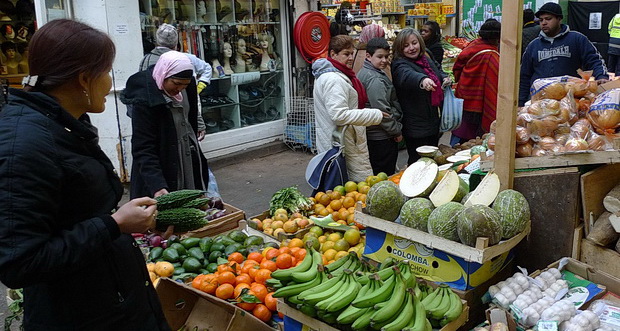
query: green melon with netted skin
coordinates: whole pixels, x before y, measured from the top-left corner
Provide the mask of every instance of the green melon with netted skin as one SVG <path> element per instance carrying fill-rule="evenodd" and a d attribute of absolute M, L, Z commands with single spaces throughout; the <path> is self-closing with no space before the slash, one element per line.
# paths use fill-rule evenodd
<path fill-rule="evenodd" d="M 457 215 L 464 209 L 463 205 L 457 202 L 448 202 L 448 203 L 441 205 L 432 211 L 428 220 L 428 232 L 431 234 L 455 241 L 459 242 L 459 237 L 457 231 Z"/>
<path fill-rule="evenodd" d="M 499 214 L 494 210 L 488 206 L 477 204 L 465 208 L 458 214 L 457 221 L 457 232 L 461 242 L 469 246 L 475 247 L 476 243 L 478 237 L 487 237 L 489 241 L 489 245 L 495 245 L 502 239 L 502 228 Z"/>
<path fill-rule="evenodd" d="M 525 230 L 527 223 L 530 219 L 530 211 L 529 204 L 523 195 L 519 192 L 511 189 L 507 189 L 499 193 L 493 204 L 493 209 L 500 215 L 500 222 L 503 232 L 503 238 L 507 239 L 511 238 Z"/>
<path fill-rule="evenodd" d="M 396 184 L 390 181 L 381 181 L 371 187 L 367 195 L 366 202 L 366 210 L 370 215 L 389 221 L 394 221 L 399 216 L 401 208 L 407 199 Z"/>
<path fill-rule="evenodd" d="M 435 209 L 433 203 L 429 200 L 425 198 L 414 198 L 405 202 L 405 203 L 401 209 L 400 215 L 401 223 L 406 226 L 426 232 L 428 231 L 428 220 L 431 212 Z"/>

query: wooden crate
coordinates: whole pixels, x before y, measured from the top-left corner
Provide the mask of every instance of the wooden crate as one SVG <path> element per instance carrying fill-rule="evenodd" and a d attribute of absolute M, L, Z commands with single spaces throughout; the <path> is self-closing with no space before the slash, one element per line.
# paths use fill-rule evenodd
<path fill-rule="evenodd" d="M 338 331 L 339 329 L 333 327 L 321 321 L 306 315 L 300 311 L 286 304 L 282 299 L 278 299 L 278 303 L 277 307 L 278 311 L 291 318 L 316 331 Z M 462 300 L 463 304 L 463 310 L 457 319 L 444 326 L 440 331 L 456 331 L 468 321 L 469 312 L 469 308 L 466 301 Z"/>
<path fill-rule="evenodd" d="M 587 239 L 583 239 L 581 246 L 581 255 L 580 260 L 592 267 L 617 277 L 620 277 L 620 254 L 614 250 L 600 246 Z M 620 293 L 620 286 L 612 291 L 616 293 Z"/>
<path fill-rule="evenodd" d="M 206 226 L 196 230 L 187 232 L 184 236 L 189 237 L 201 237 L 214 236 L 221 233 L 238 228 L 238 222 L 245 219 L 245 212 L 242 210 L 226 203 L 224 203 L 226 211 L 225 215 L 209 222 Z"/>
<path fill-rule="evenodd" d="M 394 235 L 426 246 L 430 248 L 439 250 L 464 259 L 468 261 L 479 263 L 481 264 L 507 252 L 513 248 L 524 238 L 530 233 L 530 222 L 523 232 L 510 239 L 501 242 L 495 245 L 483 249 L 468 246 L 461 243 L 450 240 L 399 224 L 368 215 L 361 211 L 359 205 L 355 212 L 355 220 L 362 225 L 383 231 Z"/>
<path fill-rule="evenodd" d="M 514 169 L 533 169 L 540 168 L 563 167 L 591 164 L 609 164 L 620 163 L 620 150 L 613 150 L 611 151 L 585 151 L 580 153 L 559 155 L 533 157 L 515 158 L 514 163 L 515 164 Z M 480 169 L 483 171 L 488 171 L 494 169 L 494 162 L 491 158 L 490 159 L 482 160 Z"/>
<path fill-rule="evenodd" d="M 603 199 L 609 191 L 615 187 L 620 181 L 620 164 L 604 165 L 582 175 L 580 180 L 581 188 L 580 186 L 581 195 L 583 218 L 585 225 L 585 235 L 589 234 L 589 231 L 598 217 L 605 211 L 603 204 Z"/>

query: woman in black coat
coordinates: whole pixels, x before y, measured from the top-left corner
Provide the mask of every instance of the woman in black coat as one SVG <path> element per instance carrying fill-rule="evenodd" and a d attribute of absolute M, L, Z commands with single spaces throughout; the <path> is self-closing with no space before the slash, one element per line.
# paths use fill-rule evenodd
<path fill-rule="evenodd" d="M 198 124 L 197 90 L 193 76 L 193 67 L 190 60 L 185 54 L 173 50 L 162 54 L 154 66 L 130 76 L 125 89 L 121 94 L 122 103 L 133 105 L 132 120 L 133 135 L 132 140 L 133 164 L 131 174 L 131 197 L 144 196 L 156 197 L 180 189 L 200 189 L 206 191 L 208 184 L 208 165 L 197 140 Z"/>
<path fill-rule="evenodd" d="M 412 28 L 406 28 L 399 33 L 393 45 L 394 59 L 392 63 L 392 73 L 393 81 L 403 113 L 401 123 L 403 124 L 402 133 L 406 143 L 408 154 L 408 165 L 420 158 L 415 149 L 424 145 L 437 146 L 439 138 L 440 108 L 443 102 L 443 93 L 442 86 L 449 84 L 450 80 L 437 63 L 430 58 L 425 52 L 425 44 L 419 32 Z"/>
<path fill-rule="evenodd" d="M 436 62 L 441 66 L 444 56 L 444 51 L 443 47 L 441 43 L 441 32 L 440 27 L 438 23 L 434 21 L 426 21 L 420 29 L 420 33 L 423 38 L 426 48 Z"/>
<path fill-rule="evenodd" d="M 29 74 L 24 80 L 25 90 L 11 90 L 8 103 L 0 113 L 0 281 L 11 288 L 24 288 L 24 330 L 171 330 L 166 322 L 156 293 L 151 283 L 143 255 L 130 233 L 145 232 L 154 226 L 156 201 L 147 197 L 133 200 L 118 208 L 123 189 L 110 161 L 98 145 L 97 129 L 91 125 L 87 113 L 102 113 L 105 108 L 105 98 L 112 86 L 111 69 L 115 54 L 114 43 L 107 35 L 82 23 L 63 19 L 48 22 L 35 33 L 30 43 Z"/>

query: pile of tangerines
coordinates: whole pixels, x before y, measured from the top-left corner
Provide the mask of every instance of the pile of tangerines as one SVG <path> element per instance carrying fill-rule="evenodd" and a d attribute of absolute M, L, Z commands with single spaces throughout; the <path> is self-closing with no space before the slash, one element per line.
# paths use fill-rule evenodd
<path fill-rule="evenodd" d="M 235 304 L 240 308 L 250 312 L 256 317 L 265 322 L 270 321 L 273 313 L 277 311 L 277 302 L 273 296 L 273 291 L 267 285 L 267 280 L 271 278 L 271 272 L 280 269 L 287 269 L 298 265 L 304 258 L 307 252 L 305 248 L 288 246 L 279 248 L 267 247 L 261 252 L 253 252 L 247 255 L 247 260 L 241 253 L 236 252 L 229 255 L 227 263 L 221 264 L 217 267 L 217 271 L 211 274 L 200 274 L 191 283 L 192 287 Z"/>

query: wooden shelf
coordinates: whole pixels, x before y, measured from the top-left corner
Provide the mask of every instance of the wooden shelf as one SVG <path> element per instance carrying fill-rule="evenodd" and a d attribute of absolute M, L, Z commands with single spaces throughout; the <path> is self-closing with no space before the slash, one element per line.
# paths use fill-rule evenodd
<path fill-rule="evenodd" d="M 406 12 L 383 12 L 381 13 L 379 14 L 381 15 L 406 15 Z"/>
<path fill-rule="evenodd" d="M 571 154 L 533 157 L 515 158 L 515 170 L 520 169 L 529 169 L 573 166 L 591 164 L 609 164 L 620 163 L 620 150 L 614 150 L 612 151 L 587 151 Z M 494 160 L 483 160 L 481 163 L 481 171 L 488 171 L 494 168 Z"/>
<path fill-rule="evenodd" d="M 355 221 L 367 227 L 371 227 L 414 242 L 422 244 L 430 248 L 439 250 L 464 259 L 481 264 L 512 249 L 524 238 L 528 235 L 531 229 L 531 222 L 528 222 L 526 229 L 521 233 L 512 238 L 502 241 L 495 245 L 483 249 L 479 249 L 421 231 L 399 224 L 391 222 L 363 213 L 358 206 L 356 207 L 355 216 Z"/>
<path fill-rule="evenodd" d="M 406 17 L 408 18 L 419 19 L 425 19 L 431 17 L 428 15 L 410 15 Z M 456 17 L 456 14 L 447 14 L 445 15 L 447 18 L 451 18 Z"/>

